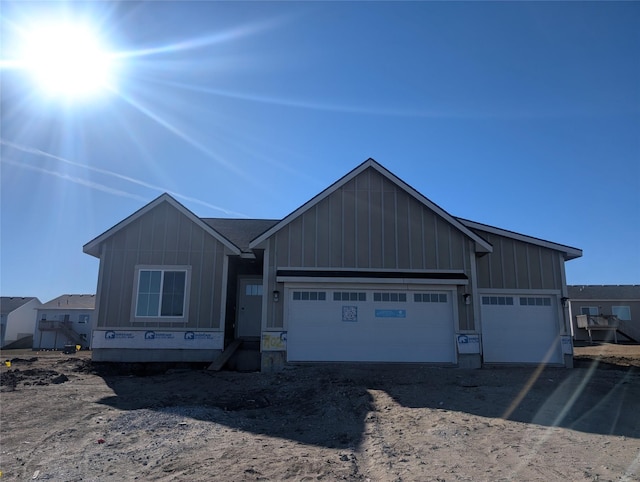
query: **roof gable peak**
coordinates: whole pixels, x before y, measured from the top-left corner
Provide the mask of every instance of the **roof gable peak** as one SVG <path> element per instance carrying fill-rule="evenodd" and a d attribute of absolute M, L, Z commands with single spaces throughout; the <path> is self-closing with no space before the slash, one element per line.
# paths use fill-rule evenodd
<path fill-rule="evenodd" d="M 163 203 L 167 203 L 215 238 L 228 248 L 235 254 L 240 254 L 240 249 L 178 201 L 169 194 L 165 192 L 141 208 L 137 211 L 106 231 L 83 246 L 83 252 L 99 258 L 100 254 L 99 248 L 103 241 Z"/>
<path fill-rule="evenodd" d="M 292 221 L 354 179 L 370 167 L 399 188 L 403 190 L 422 204 L 433 211 L 475 242 L 477 252 L 486 253 L 492 252 L 492 246 L 486 241 L 465 226 L 454 217 L 413 188 L 379 163 L 370 157 L 359 165 L 291 213 L 278 223 L 255 239 L 250 244 L 250 248 L 254 248 Z"/>

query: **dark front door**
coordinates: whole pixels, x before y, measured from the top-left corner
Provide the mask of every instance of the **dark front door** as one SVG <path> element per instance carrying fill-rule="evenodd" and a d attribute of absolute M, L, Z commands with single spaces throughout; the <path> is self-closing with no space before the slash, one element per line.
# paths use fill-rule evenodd
<path fill-rule="evenodd" d="M 253 278 L 243 277 L 239 279 L 238 294 L 238 306 L 236 328 L 236 335 L 238 338 L 261 337 L 261 332 L 262 302 L 263 290 L 262 278 Z"/>

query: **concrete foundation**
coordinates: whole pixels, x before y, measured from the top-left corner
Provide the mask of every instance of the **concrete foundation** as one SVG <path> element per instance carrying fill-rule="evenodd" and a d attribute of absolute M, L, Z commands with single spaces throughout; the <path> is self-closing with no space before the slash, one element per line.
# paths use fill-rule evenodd
<path fill-rule="evenodd" d="M 94 349 L 92 352 L 92 360 L 99 362 L 164 362 L 168 363 L 175 362 L 211 362 L 217 358 L 222 351 L 220 350 L 201 350 L 179 349 Z"/>
<path fill-rule="evenodd" d="M 564 354 L 564 366 L 567 368 L 574 368 L 574 361 L 573 354 Z"/>
<path fill-rule="evenodd" d="M 286 363 L 286 352 L 275 351 L 273 352 L 262 352 L 261 361 L 261 372 L 274 372 L 281 371 L 284 367 Z"/>
<path fill-rule="evenodd" d="M 465 369 L 480 369 L 482 366 L 481 354 L 458 354 L 458 368 Z"/>

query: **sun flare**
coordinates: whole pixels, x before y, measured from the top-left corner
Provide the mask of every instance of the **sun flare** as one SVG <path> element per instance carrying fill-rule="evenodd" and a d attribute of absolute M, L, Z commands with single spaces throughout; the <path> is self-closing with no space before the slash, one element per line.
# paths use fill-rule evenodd
<path fill-rule="evenodd" d="M 86 25 L 66 23 L 39 25 L 26 35 L 23 56 L 24 64 L 41 91 L 46 94 L 68 97 L 84 97 L 112 87 L 114 70 L 111 56 L 103 46 L 95 31 Z"/>

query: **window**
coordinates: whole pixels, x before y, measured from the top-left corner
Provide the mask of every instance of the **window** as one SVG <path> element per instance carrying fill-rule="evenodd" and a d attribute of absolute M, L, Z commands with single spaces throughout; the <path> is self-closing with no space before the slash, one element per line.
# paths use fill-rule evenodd
<path fill-rule="evenodd" d="M 185 316 L 185 310 L 187 271 L 183 270 L 140 269 L 138 277 L 138 288 L 136 298 L 136 304 L 135 317 L 162 317 L 181 318 Z"/>
<path fill-rule="evenodd" d="M 293 291 L 293 300 L 298 301 L 326 301 L 326 292 L 318 291 Z"/>
<path fill-rule="evenodd" d="M 333 292 L 333 301 L 366 301 L 366 292 Z"/>
<path fill-rule="evenodd" d="M 551 306 L 551 298 L 547 297 L 520 297 L 520 306 Z"/>
<path fill-rule="evenodd" d="M 597 316 L 599 313 L 599 308 L 597 307 L 592 307 L 586 306 L 588 307 L 581 307 L 579 312 L 583 315 Z"/>
<path fill-rule="evenodd" d="M 261 284 L 247 284 L 245 288 L 245 295 L 248 296 L 262 296 L 263 292 L 263 285 Z"/>
<path fill-rule="evenodd" d="M 631 320 L 631 316 L 630 307 L 628 306 L 612 306 L 612 314 L 616 316 L 619 320 L 624 320 L 628 321 Z"/>
<path fill-rule="evenodd" d="M 81 314 L 78 318 L 78 323 L 81 324 L 85 324 L 89 322 L 90 316 L 91 315 L 85 314 Z"/>
<path fill-rule="evenodd" d="M 375 292 L 374 295 L 374 302 L 406 302 L 407 298 L 406 293 L 390 292 Z"/>
<path fill-rule="evenodd" d="M 447 303 L 447 295 L 443 293 L 414 293 L 414 302 L 433 303 Z"/>
<path fill-rule="evenodd" d="M 507 296 L 482 296 L 482 305 L 504 305 L 511 306 L 514 304 L 513 297 Z"/>

